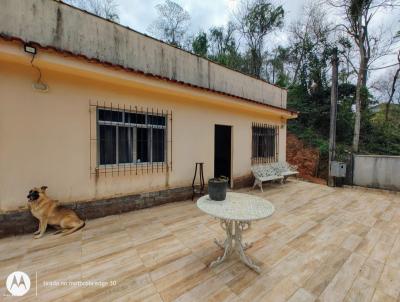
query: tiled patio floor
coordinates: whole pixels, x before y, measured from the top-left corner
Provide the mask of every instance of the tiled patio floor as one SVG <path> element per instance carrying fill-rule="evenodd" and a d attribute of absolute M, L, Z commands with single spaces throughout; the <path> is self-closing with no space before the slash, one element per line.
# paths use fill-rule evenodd
<path fill-rule="evenodd" d="M 214 237 L 222 239 L 224 234 L 217 221 L 200 212 L 192 201 L 168 204 L 163 206 L 89 221 L 83 230 L 66 237 L 53 236 L 49 231 L 43 239 L 34 240 L 31 235 L 0 239 L 0 300 L 11 301 L 214 301 L 373 301 L 400 301 L 400 195 L 360 189 L 334 189 L 319 185 L 293 180 L 284 185 L 266 185 L 264 193 L 248 189 L 241 191 L 262 196 L 270 200 L 277 210 L 273 216 L 253 224 L 251 229 L 244 233 L 244 240 L 254 242 L 253 247 L 246 251 L 263 267 L 260 275 L 247 268 L 234 255 L 229 262 L 212 269 L 206 266 L 222 252 L 213 242 Z M 24 271 L 31 277 L 32 287 L 28 294 L 21 298 L 6 297 L 5 279 L 8 274 L 17 270 Z M 109 281 L 109 286 L 101 287 L 97 286 L 83 287 L 69 285 L 49 286 L 44 281 Z M 37 276 L 37 298 L 36 293 L 36 272 Z"/>

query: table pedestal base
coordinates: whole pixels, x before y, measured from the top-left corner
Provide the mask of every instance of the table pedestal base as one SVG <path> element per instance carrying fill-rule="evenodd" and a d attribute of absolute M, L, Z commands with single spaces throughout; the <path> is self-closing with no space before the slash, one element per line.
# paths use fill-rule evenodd
<path fill-rule="evenodd" d="M 239 256 L 241 261 L 250 268 L 260 274 L 261 269 L 243 252 L 252 246 L 250 245 L 252 244 L 242 243 L 242 231 L 246 229 L 250 226 L 250 222 L 246 222 L 226 220 L 221 220 L 220 225 L 226 232 L 227 237 L 223 243 L 215 239 L 215 243 L 224 250 L 224 254 L 211 263 L 209 267 L 214 267 L 219 264 L 226 260 L 235 250 Z"/>

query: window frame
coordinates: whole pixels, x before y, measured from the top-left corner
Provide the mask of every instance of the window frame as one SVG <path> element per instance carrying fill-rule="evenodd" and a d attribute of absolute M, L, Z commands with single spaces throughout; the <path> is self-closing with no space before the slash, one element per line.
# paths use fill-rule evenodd
<path fill-rule="evenodd" d="M 159 165 L 167 163 L 168 132 L 168 113 L 153 112 L 148 112 L 111 108 L 98 106 L 96 109 L 96 132 L 97 142 L 96 147 L 97 151 L 96 162 L 97 168 L 121 167 Z M 109 164 L 101 164 L 101 150 L 100 127 L 101 125 L 108 126 L 115 126 L 115 139 L 116 143 L 115 150 L 116 153 L 115 158 L 115 163 Z M 132 148 L 132 162 L 122 163 L 119 162 L 119 127 L 124 127 L 133 129 Z M 147 153 L 148 161 L 142 162 L 137 162 L 137 129 L 139 128 L 149 129 L 147 136 Z M 153 141 L 153 129 L 164 129 L 164 136 L 163 161 L 153 161 L 153 151 L 152 147 Z M 122 121 L 108 121 L 100 120 L 100 110 L 115 112 L 122 112 Z M 144 115 L 145 117 L 145 124 L 125 122 L 126 117 L 125 113 L 130 113 Z M 165 125 L 158 125 L 149 123 L 149 116 L 164 117 Z"/>
<path fill-rule="evenodd" d="M 251 130 L 252 143 L 251 156 L 251 161 L 252 165 L 256 164 L 260 164 L 277 162 L 279 157 L 279 125 L 273 125 L 257 123 L 252 123 Z M 264 149 L 261 155 L 259 152 L 260 148 L 260 139 Z M 264 154 L 267 156 L 259 156 Z M 268 154 L 272 151 L 271 155 Z"/>

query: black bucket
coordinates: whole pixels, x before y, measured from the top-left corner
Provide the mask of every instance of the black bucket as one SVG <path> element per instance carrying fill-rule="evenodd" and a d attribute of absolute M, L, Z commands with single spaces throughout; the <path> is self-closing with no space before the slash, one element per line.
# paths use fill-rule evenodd
<path fill-rule="evenodd" d="M 228 183 L 228 178 L 226 177 L 221 177 L 219 178 L 213 178 L 208 181 L 208 191 L 210 199 L 217 201 L 220 201 L 225 200 Z"/>

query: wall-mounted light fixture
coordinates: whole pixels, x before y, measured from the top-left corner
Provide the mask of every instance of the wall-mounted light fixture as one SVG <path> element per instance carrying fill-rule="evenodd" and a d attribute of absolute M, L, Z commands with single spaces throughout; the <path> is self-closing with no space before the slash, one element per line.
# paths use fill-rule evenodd
<path fill-rule="evenodd" d="M 37 51 L 35 47 L 28 44 L 25 44 L 24 47 L 24 51 L 33 55 L 36 55 Z"/>
<path fill-rule="evenodd" d="M 33 46 L 29 44 L 24 44 L 24 51 L 32 55 L 31 64 L 32 68 L 36 69 L 38 72 L 38 78 L 34 84 L 32 85 L 35 90 L 42 92 L 47 92 L 48 90 L 48 85 L 41 81 L 42 75 L 40 68 L 36 66 L 33 64 L 37 51 L 36 47 Z"/>

